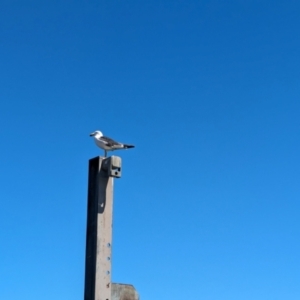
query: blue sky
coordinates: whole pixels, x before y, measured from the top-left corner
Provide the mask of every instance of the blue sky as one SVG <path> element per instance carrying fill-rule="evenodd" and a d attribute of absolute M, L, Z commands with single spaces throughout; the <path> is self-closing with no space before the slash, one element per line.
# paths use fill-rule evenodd
<path fill-rule="evenodd" d="M 0 299 L 83 300 L 88 160 L 101 154 L 87 134 L 97 129 L 118 140 L 135 144 L 134 150 L 119 152 L 123 162 L 123 177 L 115 182 L 113 254 L 113 281 L 134 284 L 142 299 L 265 300 L 300 299 L 299 186 L 300 72 L 299 1 L 258 1 L 252 0 L 212 1 L 130 1 L 39 1 L 3 0 L 0 4 L 0 126 L 1 167 L 0 254 Z"/>

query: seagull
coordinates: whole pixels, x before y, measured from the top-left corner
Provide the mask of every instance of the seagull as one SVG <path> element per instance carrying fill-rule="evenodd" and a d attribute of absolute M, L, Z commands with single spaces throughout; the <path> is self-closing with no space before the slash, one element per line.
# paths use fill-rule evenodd
<path fill-rule="evenodd" d="M 105 157 L 107 157 L 107 151 L 112 151 L 122 149 L 134 148 L 134 145 L 124 144 L 117 142 L 110 138 L 103 136 L 102 132 L 97 130 L 89 134 L 94 137 L 94 140 L 97 146 L 103 149 L 105 153 Z"/>

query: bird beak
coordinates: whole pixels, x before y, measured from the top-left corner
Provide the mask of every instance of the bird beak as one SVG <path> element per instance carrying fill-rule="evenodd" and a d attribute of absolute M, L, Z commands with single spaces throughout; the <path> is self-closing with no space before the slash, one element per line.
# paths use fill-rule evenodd
<path fill-rule="evenodd" d="M 92 134 L 91 132 L 89 136 L 94 136 L 95 135 L 94 131 Z"/>

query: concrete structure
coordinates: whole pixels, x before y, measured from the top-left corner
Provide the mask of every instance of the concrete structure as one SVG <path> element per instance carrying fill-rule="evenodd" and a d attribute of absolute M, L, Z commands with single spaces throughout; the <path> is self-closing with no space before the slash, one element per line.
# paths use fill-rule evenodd
<path fill-rule="evenodd" d="M 89 160 L 88 191 L 88 203 L 87 224 L 86 247 L 85 274 L 85 281 L 84 300 L 139 300 L 138 295 L 133 286 L 129 285 L 111 283 L 111 263 L 112 241 L 112 221 L 113 199 L 113 177 L 117 178 L 121 177 L 121 158 L 113 156 L 108 158 L 102 157 L 96 157 Z"/>
<path fill-rule="evenodd" d="M 137 292 L 133 286 L 132 285 L 120 284 L 113 283 L 112 286 L 112 300 L 139 300 L 139 296 Z"/>

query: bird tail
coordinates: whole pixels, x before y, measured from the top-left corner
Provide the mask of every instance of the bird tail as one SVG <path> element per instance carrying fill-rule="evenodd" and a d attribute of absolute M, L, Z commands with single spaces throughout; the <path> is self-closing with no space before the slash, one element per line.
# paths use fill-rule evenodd
<path fill-rule="evenodd" d="M 124 149 L 134 148 L 135 146 L 134 145 L 124 144 L 123 147 L 124 145 Z"/>

